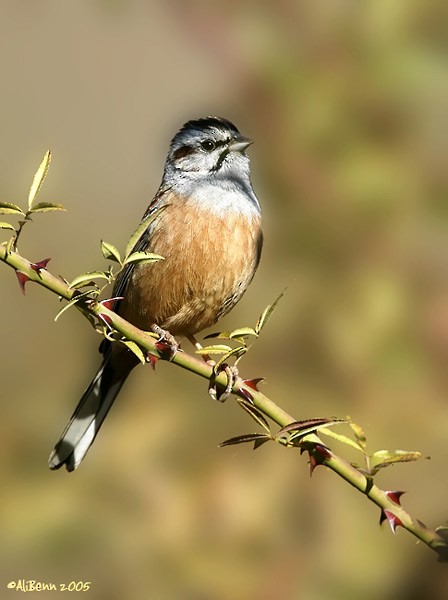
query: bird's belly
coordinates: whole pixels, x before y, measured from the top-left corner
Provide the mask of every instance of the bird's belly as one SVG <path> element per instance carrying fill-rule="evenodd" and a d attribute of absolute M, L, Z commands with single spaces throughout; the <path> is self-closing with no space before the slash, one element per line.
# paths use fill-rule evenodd
<path fill-rule="evenodd" d="M 250 282 L 257 266 L 261 245 L 260 219 L 258 215 L 243 215 L 239 212 L 231 211 L 224 220 L 214 215 L 207 218 L 202 210 L 189 208 L 172 210 L 169 205 L 162 213 L 150 239 L 148 250 L 164 257 L 164 261 L 136 266 L 126 291 L 120 313 L 140 328 L 147 330 L 155 323 L 177 335 L 191 335 L 211 325 L 230 310 L 243 294 Z"/>

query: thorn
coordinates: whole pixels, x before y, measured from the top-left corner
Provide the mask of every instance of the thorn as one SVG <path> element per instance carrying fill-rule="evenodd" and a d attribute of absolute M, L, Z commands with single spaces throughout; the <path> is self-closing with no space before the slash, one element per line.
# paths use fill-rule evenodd
<path fill-rule="evenodd" d="M 396 504 L 400 506 L 401 506 L 401 502 L 400 499 L 403 494 L 407 492 L 404 491 L 384 491 L 384 492 L 389 499 Z"/>
<path fill-rule="evenodd" d="M 164 340 L 156 341 L 155 345 L 162 358 L 169 360 L 173 358 L 179 349 L 179 345 L 174 345 L 169 341 Z"/>
<path fill-rule="evenodd" d="M 109 315 L 103 314 L 104 313 L 100 313 L 96 316 L 110 329 L 112 329 L 111 323 L 112 325 L 112 320 Z"/>
<path fill-rule="evenodd" d="M 243 380 L 243 382 L 246 386 L 251 388 L 256 391 L 260 391 L 258 389 L 258 382 L 259 384 L 262 380 L 263 382 L 265 378 L 261 377 L 260 378 L 246 379 Z"/>
<path fill-rule="evenodd" d="M 159 359 L 160 358 L 148 352 L 146 356 L 146 361 L 151 364 L 153 370 L 155 371 L 155 367 L 157 362 Z"/>
<path fill-rule="evenodd" d="M 31 279 L 24 273 L 20 271 L 16 271 L 16 275 L 19 283 L 20 288 L 23 294 L 25 295 L 25 283 Z"/>
<path fill-rule="evenodd" d="M 47 258 L 35 263 L 30 263 L 30 267 L 35 271 L 38 273 L 43 269 L 46 269 L 46 267 L 51 258 Z"/>
<path fill-rule="evenodd" d="M 241 395 L 248 401 L 252 404 L 253 404 L 253 397 L 252 395 L 246 388 L 242 387 L 239 389 Z"/>
<path fill-rule="evenodd" d="M 106 299 L 98 303 L 110 310 L 114 310 L 115 306 L 117 302 L 124 299 L 124 297 L 113 297 L 115 298 Z"/>
<path fill-rule="evenodd" d="M 380 525 L 387 519 L 391 528 L 392 531 L 395 535 L 396 531 L 397 526 L 403 526 L 403 524 L 401 520 L 394 514 L 390 511 L 386 510 L 382 510 L 381 512 L 380 519 Z"/>
<path fill-rule="evenodd" d="M 301 454 L 304 451 L 308 451 L 309 455 L 310 475 L 311 477 L 315 468 L 320 465 L 324 463 L 325 460 L 331 458 L 331 454 L 328 448 L 322 444 L 315 443 L 317 444 L 311 444 L 306 447 L 301 449 Z"/>

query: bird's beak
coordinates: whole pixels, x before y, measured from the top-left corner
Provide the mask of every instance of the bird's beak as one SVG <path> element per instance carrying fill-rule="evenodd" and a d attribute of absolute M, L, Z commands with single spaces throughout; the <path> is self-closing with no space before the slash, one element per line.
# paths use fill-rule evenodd
<path fill-rule="evenodd" d="M 241 136 L 238 138 L 230 144 L 230 147 L 232 151 L 243 152 L 247 149 L 247 147 L 253 143 L 253 140 Z"/>

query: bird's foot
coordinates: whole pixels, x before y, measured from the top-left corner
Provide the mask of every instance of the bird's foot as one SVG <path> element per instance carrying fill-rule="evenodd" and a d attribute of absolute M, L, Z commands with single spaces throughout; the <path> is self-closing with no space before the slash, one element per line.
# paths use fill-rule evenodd
<path fill-rule="evenodd" d="M 159 326 L 154 323 L 151 327 L 151 331 L 159 336 L 156 342 L 156 346 L 162 357 L 163 358 L 170 360 L 173 358 L 180 349 L 180 345 L 172 334 L 168 331 L 163 329 Z"/>
<path fill-rule="evenodd" d="M 238 368 L 234 365 L 228 365 L 227 363 L 223 363 L 215 370 L 217 375 L 222 372 L 226 372 L 227 380 L 226 386 L 223 390 L 222 386 L 218 385 L 215 380 L 211 380 L 209 385 L 208 392 L 213 399 L 223 403 L 230 395 L 239 375 Z M 216 363 L 210 359 L 207 363 L 214 367 Z"/>
<path fill-rule="evenodd" d="M 216 362 L 207 354 L 202 353 L 201 355 L 204 360 L 213 368 L 214 376 L 210 381 L 208 392 L 213 399 L 218 401 L 223 402 L 231 395 L 233 387 L 239 375 L 237 367 L 226 364 L 228 363 L 223 363 L 216 368 Z M 216 376 L 221 372 L 225 372 L 227 376 L 227 383 L 225 389 L 220 385 L 218 386 L 215 380 Z M 202 350 L 203 348 L 200 342 L 192 335 L 188 336 L 188 338 L 191 343 L 195 346 L 197 350 Z"/>

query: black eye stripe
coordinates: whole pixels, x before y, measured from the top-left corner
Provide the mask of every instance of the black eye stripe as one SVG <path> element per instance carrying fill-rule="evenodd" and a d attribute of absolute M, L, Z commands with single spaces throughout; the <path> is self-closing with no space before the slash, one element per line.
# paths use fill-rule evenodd
<path fill-rule="evenodd" d="M 216 147 L 221 147 L 229 144 L 230 140 L 231 139 L 227 139 L 223 140 L 217 141 L 215 143 Z"/>
<path fill-rule="evenodd" d="M 176 149 L 173 154 L 173 159 L 178 160 L 185 157 L 194 152 L 194 148 L 190 146 L 186 145 L 185 145 Z"/>
<path fill-rule="evenodd" d="M 210 172 L 214 172 L 218 171 L 221 167 L 224 161 L 228 155 L 229 154 L 229 150 L 227 147 L 226 149 L 222 151 L 216 163 L 210 170 Z"/>
<path fill-rule="evenodd" d="M 206 139 L 201 141 L 200 146 L 205 150 L 210 152 L 220 148 L 225 148 L 225 150 L 221 153 L 216 166 L 212 170 L 218 170 L 222 164 L 229 151 L 227 147 L 231 140 L 230 139 L 220 140 L 216 141 L 211 139 Z M 179 160 L 188 156 L 195 153 L 198 149 L 194 146 L 188 145 L 182 145 L 173 152 L 173 160 Z M 208 149 L 204 147 L 203 144 L 209 142 L 214 146 Z"/>

